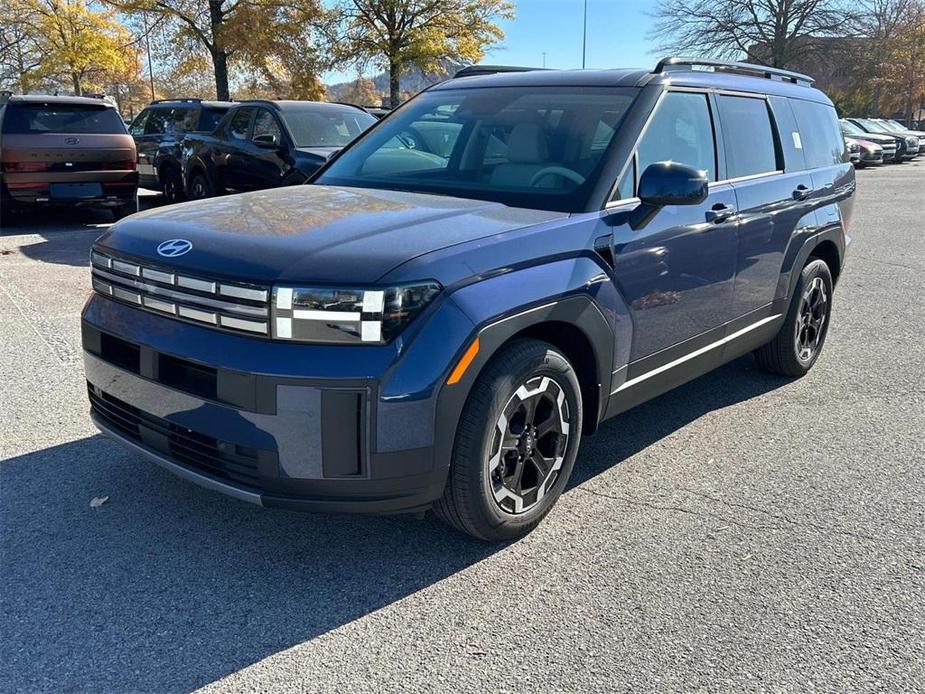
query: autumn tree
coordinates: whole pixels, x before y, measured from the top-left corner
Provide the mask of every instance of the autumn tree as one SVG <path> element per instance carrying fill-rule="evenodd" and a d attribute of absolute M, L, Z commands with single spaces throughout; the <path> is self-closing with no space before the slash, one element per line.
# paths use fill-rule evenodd
<path fill-rule="evenodd" d="M 66 84 L 79 96 L 89 86 L 98 89 L 116 73 L 123 73 L 130 68 L 133 54 L 131 34 L 116 20 L 113 11 L 91 6 L 84 0 L 7 0 L 8 4 L 0 15 L 0 34 L 5 45 L 2 60 L 8 74 L 15 74 L 16 86 L 23 91 Z M 13 21 L 8 24 L 5 20 L 11 17 Z"/>
<path fill-rule="evenodd" d="M 382 101 L 382 97 L 373 80 L 359 75 L 356 80 L 347 84 L 342 88 L 338 98 L 343 101 L 354 104 L 365 106 L 379 106 Z"/>
<path fill-rule="evenodd" d="M 369 62 L 388 71 L 391 107 L 400 103 L 400 76 L 414 65 L 427 73 L 439 68 L 441 60 L 449 59 L 470 62 L 481 61 L 486 48 L 502 40 L 504 35 L 497 20 L 514 18 L 514 5 L 506 0 L 341 0 L 338 6 L 340 32 L 337 44 L 338 57 L 365 65 Z"/>
<path fill-rule="evenodd" d="M 299 87 L 288 91 L 308 94 L 320 82 L 317 78 L 320 63 L 312 36 L 315 26 L 324 21 L 328 14 L 319 0 L 105 0 L 110 4 L 128 13 L 146 12 L 153 16 L 168 18 L 177 28 L 177 39 L 190 41 L 205 50 L 212 62 L 216 96 L 220 99 L 230 99 L 229 73 L 231 64 L 262 74 L 269 79 L 282 77 L 288 86 L 297 81 Z"/>
<path fill-rule="evenodd" d="M 893 109 L 903 113 L 908 122 L 916 108 L 925 101 L 925 2 L 918 0 L 908 4 L 889 41 L 884 45 L 875 80 L 876 84 L 894 97 Z"/>
<path fill-rule="evenodd" d="M 657 21 L 651 34 L 659 43 L 658 50 L 668 53 L 731 58 L 737 58 L 744 54 L 747 60 L 784 68 L 816 49 L 813 39 L 843 35 L 854 16 L 849 5 L 837 0 L 660 0 L 655 13 Z"/>

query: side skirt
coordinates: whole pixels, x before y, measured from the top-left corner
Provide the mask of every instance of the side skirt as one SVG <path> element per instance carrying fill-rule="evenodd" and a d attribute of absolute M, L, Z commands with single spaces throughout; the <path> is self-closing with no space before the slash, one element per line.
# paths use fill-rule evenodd
<path fill-rule="evenodd" d="M 784 321 L 785 313 L 776 301 L 771 315 L 745 325 L 735 321 L 729 325 L 729 334 L 701 347 L 693 349 L 669 362 L 627 380 L 611 393 L 603 420 L 612 417 L 698 377 L 763 345 L 773 339 Z"/>

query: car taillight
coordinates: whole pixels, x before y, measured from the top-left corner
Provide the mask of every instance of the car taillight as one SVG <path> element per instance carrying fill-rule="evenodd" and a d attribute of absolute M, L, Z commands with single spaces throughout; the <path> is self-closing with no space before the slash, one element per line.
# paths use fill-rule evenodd
<path fill-rule="evenodd" d="M 101 168 L 105 170 L 128 170 L 132 171 L 136 170 L 136 161 L 133 159 L 127 159 L 125 160 L 121 160 L 106 162 L 102 164 Z"/>
<path fill-rule="evenodd" d="M 40 161 L 23 161 L 19 162 L 3 162 L 3 171 L 15 173 L 29 173 L 47 171 L 50 166 L 48 162 Z"/>

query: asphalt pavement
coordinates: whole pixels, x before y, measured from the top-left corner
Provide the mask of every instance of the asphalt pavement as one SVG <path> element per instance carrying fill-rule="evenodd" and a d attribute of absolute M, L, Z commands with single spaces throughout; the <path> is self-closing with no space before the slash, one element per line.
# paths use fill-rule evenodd
<path fill-rule="evenodd" d="M 0 690 L 47 692 L 173 692 L 203 688 L 216 692 L 317 692 L 913 691 L 925 684 L 925 161 L 861 171 L 849 262 L 835 292 L 833 320 L 823 355 L 809 376 L 797 381 L 766 375 L 748 356 L 606 423 L 595 437 L 584 441 L 570 488 L 538 530 L 518 543 L 492 547 L 454 533 L 431 518 L 322 516 L 261 509 L 193 486 L 126 452 L 95 432 L 88 419 L 79 340 L 79 311 L 89 293 L 88 249 L 108 215 L 77 212 L 33 218 L 0 232 Z"/>

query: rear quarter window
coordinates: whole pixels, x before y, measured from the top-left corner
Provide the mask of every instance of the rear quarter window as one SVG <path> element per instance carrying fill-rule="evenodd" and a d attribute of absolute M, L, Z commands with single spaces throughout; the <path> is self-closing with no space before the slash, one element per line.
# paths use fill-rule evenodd
<path fill-rule="evenodd" d="M 846 147 L 834 108 L 825 104 L 797 99 L 789 99 L 799 129 L 807 168 L 818 168 L 835 165 L 846 161 Z"/>
<path fill-rule="evenodd" d="M 75 104 L 8 104 L 3 122 L 3 133 L 11 134 L 127 134 L 126 126 L 116 110 L 110 107 Z"/>

